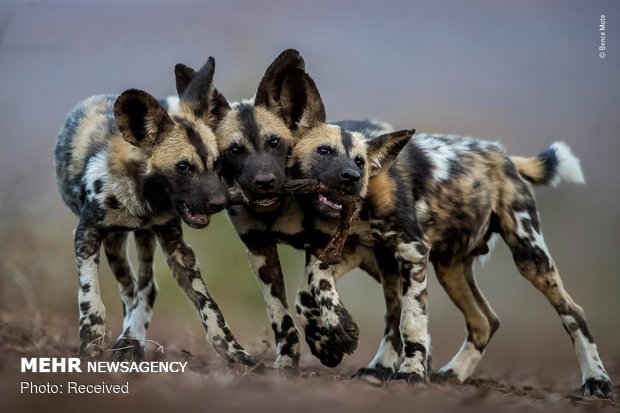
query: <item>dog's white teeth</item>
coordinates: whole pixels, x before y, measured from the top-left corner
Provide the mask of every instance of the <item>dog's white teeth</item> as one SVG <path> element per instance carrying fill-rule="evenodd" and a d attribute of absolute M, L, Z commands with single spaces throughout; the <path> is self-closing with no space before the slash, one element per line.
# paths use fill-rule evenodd
<path fill-rule="evenodd" d="M 190 221 L 197 224 L 209 224 L 211 216 L 209 215 L 191 212 L 188 207 L 184 202 L 181 206 L 181 211 L 183 218 L 186 222 Z"/>
<path fill-rule="evenodd" d="M 342 205 L 331 200 L 321 194 L 319 194 L 319 198 L 318 198 L 320 203 L 327 206 L 331 208 L 339 211 L 342 209 Z"/>

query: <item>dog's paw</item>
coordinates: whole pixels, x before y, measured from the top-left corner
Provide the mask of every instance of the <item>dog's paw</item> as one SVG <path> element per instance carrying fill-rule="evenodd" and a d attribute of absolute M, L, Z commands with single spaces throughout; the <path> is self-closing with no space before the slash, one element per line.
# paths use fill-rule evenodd
<path fill-rule="evenodd" d="M 141 341 L 129 338 L 121 338 L 116 341 L 112 347 L 112 358 L 119 360 L 140 360 L 144 359 L 145 353 L 145 349 Z"/>
<path fill-rule="evenodd" d="M 322 342 L 324 347 L 337 353 L 348 354 L 352 354 L 357 347 L 359 339 L 359 329 L 357 325 L 353 320 L 349 312 L 341 304 L 334 309 L 335 314 L 337 315 L 338 323 L 334 325 L 329 325 L 324 323 L 321 329 L 323 336 Z"/>
<path fill-rule="evenodd" d="M 382 385 L 386 383 L 391 377 L 394 373 L 394 369 L 385 367 L 380 365 L 377 365 L 373 367 L 369 367 L 361 368 L 355 372 L 352 376 L 353 379 L 362 380 L 372 384 L 378 385 Z"/>
<path fill-rule="evenodd" d="M 275 369 L 281 370 L 286 373 L 287 376 L 290 373 L 297 372 L 293 374 L 298 376 L 299 372 L 299 360 L 300 356 L 299 353 L 296 353 L 292 356 L 279 354 L 274 362 L 273 367 Z"/>
<path fill-rule="evenodd" d="M 403 380 L 407 382 L 407 383 L 411 385 L 419 383 L 426 383 L 427 379 L 425 376 L 418 373 L 412 372 L 403 372 L 399 371 L 395 373 L 390 377 L 390 381 Z"/>
<path fill-rule="evenodd" d="M 323 325 L 319 325 L 320 320 L 316 319 L 310 319 L 304 330 L 305 334 L 305 339 L 313 355 L 319 359 L 323 365 L 330 367 L 335 367 L 341 362 L 345 354 L 350 354 L 356 349 L 359 336 L 359 330 L 357 326 L 353 321 L 346 309 L 342 308 L 342 310 L 336 312 L 339 322 L 334 326 L 327 327 Z"/>
<path fill-rule="evenodd" d="M 246 367 L 248 371 L 251 371 L 257 373 L 261 373 L 259 372 L 266 369 L 264 364 L 256 359 L 250 354 L 243 350 L 236 350 L 228 355 L 230 365 L 241 365 Z"/>
<path fill-rule="evenodd" d="M 460 380 L 455 372 L 451 369 L 446 370 L 439 370 L 431 374 L 430 377 L 431 382 L 440 383 L 462 384 Z"/>
<path fill-rule="evenodd" d="M 103 344 L 105 340 L 105 336 L 101 336 L 96 338 L 90 339 L 87 341 L 82 341 L 79 348 L 78 352 L 81 357 L 90 358 L 98 358 L 102 356 L 103 352 Z"/>
<path fill-rule="evenodd" d="M 313 354 L 318 357 L 321 363 L 329 367 L 335 367 L 341 362 L 345 354 L 351 354 L 357 348 L 359 333 L 358 326 L 354 324 L 347 327 L 340 325 L 329 328 L 321 328 L 321 335 L 319 339 L 314 341 L 314 346 L 310 346 Z"/>
<path fill-rule="evenodd" d="M 610 380 L 606 377 L 600 378 L 589 377 L 582 385 L 580 391 L 581 395 L 585 397 L 594 397 L 599 398 L 614 399 L 613 386 Z"/>
<path fill-rule="evenodd" d="M 336 346 L 329 332 L 322 327 L 318 326 L 314 319 L 305 327 L 305 339 L 313 355 L 319 359 L 323 365 L 330 367 L 336 367 L 342 360 L 345 353 L 340 347 Z"/>
<path fill-rule="evenodd" d="M 306 335 L 306 341 L 310 349 L 312 354 L 320 360 L 322 364 L 328 367 L 336 367 L 342 360 L 345 354 L 340 347 L 331 346 L 328 342 L 329 338 L 327 332 L 323 331 L 323 334 L 319 336 L 317 335 L 312 336 Z"/>

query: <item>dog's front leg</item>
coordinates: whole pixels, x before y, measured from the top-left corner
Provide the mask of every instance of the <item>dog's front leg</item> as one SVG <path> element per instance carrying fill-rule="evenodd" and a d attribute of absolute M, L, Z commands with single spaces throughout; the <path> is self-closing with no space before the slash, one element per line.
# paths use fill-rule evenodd
<path fill-rule="evenodd" d="M 180 219 L 174 219 L 164 226 L 155 226 L 154 229 L 173 275 L 199 313 L 206 332 L 206 338 L 218 353 L 231 363 L 240 363 L 250 367 L 257 364 L 256 360 L 236 341 L 218 306 L 209 293 L 200 272 L 198 261 L 191 247 L 184 241 Z"/>
<path fill-rule="evenodd" d="M 286 368 L 297 370 L 299 366 L 300 348 L 299 333 L 289 312 L 283 275 L 277 250 L 276 244 L 267 239 L 250 241 L 242 237 L 248 249 L 248 257 L 254 274 L 262 288 L 268 315 L 276 339 L 276 358 L 274 364 L 274 368 Z"/>
<path fill-rule="evenodd" d="M 392 376 L 392 380 L 405 380 L 411 384 L 418 382 L 427 382 L 428 364 L 430 353 L 430 338 L 428 332 L 428 320 L 426 308 L 427 294 L 427 267 L 429 250 L 422 240 L 408 242 L 398 241 L 395 246 L 395 255 L 398 261 L 402 280 L 402 306 L 400 324 L 400 330 L 403 348 L 403 360 L 398 371 Z"/>
<path fill-rule="evenodd" d="M 307 283 L 307 292 L 302 288 L 298 296 L 297 304 L 300 308 L 298 313 L 302 315 L 307 312 L 312 313 L 310 309 L 314 303 L 318 308 L 320 319 L 304 321 L 306 339 L 312 352 L 325 366 L 334 367 L 339 364 L 345 354 L 351 354 L 357 347 L 359 335 L 359 328 L 341 302 L 335 285 L 336 281 L 340 276 L 359 265 L 363 258 L 361 253 L 355 251 L 343 254 L 340 263 L 323 268 L 321 261 L 311 253 L 307 252 L 305 279 Z"/>
<path fill-rule="evenodd" d="M 105 308 L 101 299 L 98 276 L 99 252 L 102 241 L 102 235 L 99 230 L 81 220 L 74 233 L 74 243 L 76 259 L 78 269 L 79 285 L 78 297 L 80 316 L 79 324 L 80 346 L 80 353 L 85 355 L 94 356 L 98 355 L 102 350 L 105 333 Z"/>

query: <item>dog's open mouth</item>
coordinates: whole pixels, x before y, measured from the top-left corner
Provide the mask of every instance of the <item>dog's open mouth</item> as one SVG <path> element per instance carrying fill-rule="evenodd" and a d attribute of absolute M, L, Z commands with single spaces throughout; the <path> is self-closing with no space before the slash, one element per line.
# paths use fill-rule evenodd
<path fill-rule="evenodd" d="M 188 207 L 185 203 L 182 203 L 179 208 L 179 211 L 182 218 L 190 227 L 197 229 L 203 228 L 207 226 L 210 222 L 211 216 L 206 214 L 202 214 L 190 211 Z"/>
<path fill-rule="evenodd" d="M 331 200 L 324 195 L 319 193 L 318 197 L 318 201 L 320 205 L 329 207 L 330 208 L 336 211 L 341 211 L 342 209 L 342 204 L 340 204 Z"/>

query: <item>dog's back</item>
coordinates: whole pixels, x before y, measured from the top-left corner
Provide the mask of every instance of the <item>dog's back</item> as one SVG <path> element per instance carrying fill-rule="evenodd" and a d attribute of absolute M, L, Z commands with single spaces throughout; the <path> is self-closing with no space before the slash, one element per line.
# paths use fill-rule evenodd
<path fill-rule="evenodd" d="M 107 150 L 112 137 L 118 133 L 115 122 L 113 108 L 116 96 L 110 95 L 97 95 L 89 98 L 81 102 L 71 110 L 59 134 L 55 150 L 56 177 L 60 193 L 63 200 L 73 212 L 79 215 L 82 202 L 85 196 L 82 192 L 82 187 L 81 183 L 89 160 L 102 151 Z"/>
<path fill-rule="evenodd" d="M 561 179 L 574 180 L 567 176 L 561 176 L 564 168 L 577 161 L 562 154 L 571 152 L 564 144 L 556 143 L 537 157 L 527 158 L 509 157 L 501 144 L 470 137 L 425 133 L 416 135 L 402 152 L 389 172 L 384 172 L 370 181 L 367 196 L 374 213 L 379 216 L 414 213 L 417 221 L 432 247 L 431 260 L 447 263 L 457 261 L 472 254 L 479 255 L 488 252 L 489 237 L 498 230 L 495 218 L 501 217 L 505 220 L 515 210 L 535 208 L 534 194 L 528 182 L 534 182 L 533 175 L 545 176 L 548 180 L 540 183 L 555 182 Z M 353 129 L 362 132 L 368 140 L 381 133 L 382 124 L 376 120 L 346 124 Z"/>
<path fill-rule="evenodd" d="M 413 139 L 400 158 L 396 167 L 403 183 L 409 188 L 416 210 L 416 217 L 426 236 L 433 246 L 431 255 L 444 260 L 451 260 L 470 253 L 480 242 L 487 243 L 483 238 L 489 227 L 491 215 L 501 202 L 503 188 L 511 183 L 506 182 L 504 170 L 506 159 L 503 147 L 497 143 L 484 141 L 473 138 L 449 135 L 421 134 Z"/>

